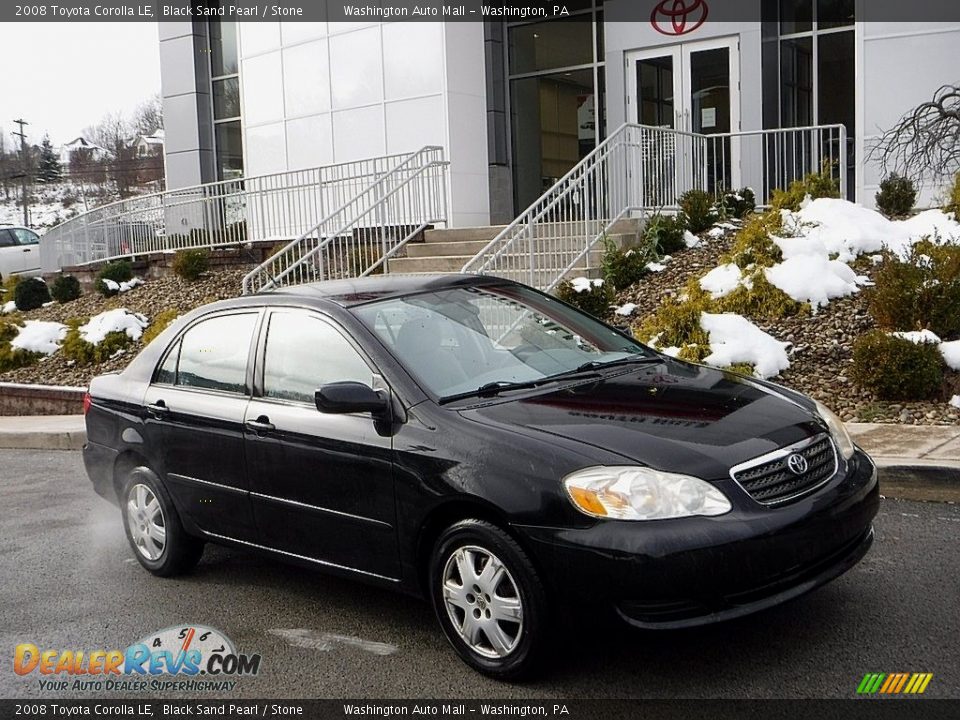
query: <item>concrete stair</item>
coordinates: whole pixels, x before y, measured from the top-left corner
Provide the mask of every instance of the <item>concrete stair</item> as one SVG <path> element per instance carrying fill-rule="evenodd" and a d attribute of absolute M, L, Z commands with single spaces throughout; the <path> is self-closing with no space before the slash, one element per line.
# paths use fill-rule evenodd
<path fill-rule="evenodd" d="M 426 230 L 421 241 L 408 243 L 405 257 L 393 259 L 389 263 L 390 273 L 420 274 L 437 273 L 455 273 L 480 252 L 503 230 L 505 226 L 486 226 L 482 227 Z M 583 232 L 583 224 L 578 222 L 546 224 L 538 230 L 543 235 L 535 240 L 535 250 L 538 260 L 538 278 L 551 272 L 559 274 L 567 263 L 557 255 L 558 249 L 566 244 L 563 240 Z M 593 278 L 599 276 L 603 247 L 599 243 L 567 273 L 567 277 L 585 276 Z M 609 238 L 621 246 L 635 244 L 640 228 L 639 220 L 619 220 L 608 234 Z"/>

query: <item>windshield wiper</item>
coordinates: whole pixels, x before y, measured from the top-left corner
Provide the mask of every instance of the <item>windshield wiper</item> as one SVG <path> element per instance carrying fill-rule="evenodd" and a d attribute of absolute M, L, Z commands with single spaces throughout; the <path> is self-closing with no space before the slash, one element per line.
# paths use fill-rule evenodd
<path fill-rule="evenodd" d="M 579 366 L 569 374 L 581 373 L 587 371 L 600 369 L 622 365 L 633 364 L 649 364 L 662 362 L 661 358 L 654 356 L 636 355 L 605 362 L 601 361 L 590 361 Z"/>
<path fill-rule="evenodd" d="M 472 397 L 490 397 L 495 396 L 504 391 L 508 391 L 534 388 L 554 382 L 568 380 L 595 377 L 602 377 L 595 371 L 603 368 L 626 364 L 642 364 L 660 362 L 660 358 L 653 356 L 633 356 L 607 362 L 592 361 L 581 365 L 575 369 L 533 380 L 520 382 L 504 381 L 496 381 L 485 384 L 473 390 L 441 397 L 438 402 L 444 404 L 457 400 Z"/>
<path fill-rule="evenodd" d="M 528 389 L 536 387 L 541 381 L 528 381 L 522 382 L 500 381 L 495 381 L 483 385 L 473 390 L 446 396 L 440 398 L 438 403 L 443 404 L 456 400 L 471 397 L 487 397 L 494 396 L 503 391 L 513 390 Z"/>

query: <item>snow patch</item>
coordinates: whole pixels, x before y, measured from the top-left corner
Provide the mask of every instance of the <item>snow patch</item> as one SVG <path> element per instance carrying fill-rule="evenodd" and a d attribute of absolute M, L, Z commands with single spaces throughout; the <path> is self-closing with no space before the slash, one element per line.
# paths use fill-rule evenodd
<path fill-rule="evenodd" d="M 819 255 L 797 254 L 764 271 L 769 282 L 780 289 L 797 302 L 809 302 L 814 310 L 829 303 L 833 299 L 845 297 L 859 292 L 859 286 L 868 284 L 869 280 L 864 276 L 859 276 L 845 263 Z"/>
<path fill-rule="evenodd" d="M 10 343 L 13 348 L 49 355 L 57 351 L 67 332 L 67 326 L 57 322 L 41 321 L 26 321 L 25 325 L 20 329 L 17 335 Z"/>
<path fill-rule="evenodd" d="M 949 405 L 953 407 L 960 408 L 960 395 L 954 395 L 949 402 Z"/>
<path fill-rule="evenodd" d="M 955 371 L 960 371 L 960 340 L 956 341 L 944 342 L 940 344 L 940 351 L 948 367 Z"/>
<path fill-rule="evenodd" d="M 633 303 L 627 303 L 620 307 L 615 310 L 615 314 L 621 316 L 629 316 L 637 309 L 637 305 Z"/>
<path fill-rule="evenodd" d="M 839 261 L 850 262 L 860 254 L 875 253 L 887 248 L 898 254 L 902 258 L 906 256 L 911 246 L 925 237 L 939 238 L 941 242 L 960 243 L 960 225 L 947 214 L 937 209 L 927 210 L 905 220 L 889 220 L 877 211 L 840 199 L 820 198 L 810 202 L 797 213 L 783 211 L 784 227 L 798 239 L 819 243 L 828 254 L 837 254 Z M 784 239 L 773 238 L 785 252 Z"/>
<path fill-rule="evenodd" d="M 921 331 L 897 332 L 890 333 L 892 336 L 907 340 L 915 344 L 941 344 L 941 338 L 931 331 L 926 329 Z"/>
<path fill-rule="evenodd" d="M 700 239 L 695 235 L 688 230 L 685 230 L 683 238 L 686 248 L 694 248 L 698 247 L 701 243 Z"/>
<path fill-rule="evenodd" d="M 735 264 L 731 263 L 716 267 L 699 280 L 702 289 L 710 293 L 715 300 L 724 297 L 734 291 L 741 283 L 742 274 L 740 268 Z"/>
<path fill-rule="evenodd" d="M 708 231 L 707 234 L 710 238 L 717 239 L 723 237 L 725 233 L 725 229 L 720 226 L 715 226 Z"/>
<path fill-rule="evenodd" d="M 705 363 L 718 367 L 727 367 L 737 364 L 746 363 L 754 366 L 756 375 L 762 378 L 774 377 L 790 366 L 787 351 L 791 344 L 779 341 L 761 330 L 742 316 L 735 314 L 718 314 L 702 313 L 701 318 L 701 328 L 710 335 L 711 354 L 705 358 Z"/>
<path fill-rule="evenodd" d="M 94 345 L 99 344 L 110 332 L 124 332 L 133 340 L 138 340 L 149 323 L 144 315 L 121 308 L 103 312 L 93 317 L 84 325 L 80 326 L 79 331 L 82 339 Z"/>
<path fill-rule="evenodd" d="M 15 301 L 12 300 L 5 303 L 2 307 L 2 314 L 8 314 L 14 312 L 17 310 Z"/>

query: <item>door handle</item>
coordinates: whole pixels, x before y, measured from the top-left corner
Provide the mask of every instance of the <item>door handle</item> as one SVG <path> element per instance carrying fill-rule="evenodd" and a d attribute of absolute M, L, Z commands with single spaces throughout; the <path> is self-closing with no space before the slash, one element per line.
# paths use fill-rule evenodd
<path fill-rule="evenodd" d="M 151 416 L 156 418 L 164 415 L 170 411 L 162 399 L 158 399 L 155 403 L 146 405 L 146 409 Z"/>
<path fill-rule="evenodd" d="M 31 248 L 24 248 L 22 251 L 22 252 L 27 253 L 31 252 Z"/>
<path fill-rule="evenodd" d="M 274 430 L 275 426 L 270 422 L 268 416 L 261 415 L 255 420 L 250 420 L 246 421 L 245 425 L 248 429 L 253 431 L 258 434 L 263 434 Z"/>

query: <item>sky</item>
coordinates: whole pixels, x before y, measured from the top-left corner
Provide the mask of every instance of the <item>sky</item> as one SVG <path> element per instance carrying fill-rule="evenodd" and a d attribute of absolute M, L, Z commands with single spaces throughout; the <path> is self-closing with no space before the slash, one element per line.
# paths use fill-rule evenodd
<path fill-rule="evenodd" d="M 141 102 L 160 92 L 158 26 L 151 22 L 114 22 L 102 23 L 82 22 L 0 23 L 0 123 L 8 148 L 13 139 L 9 133 L 17 129 L 12 120 L 20 117 L 30 123 L 26 130 L 29 142 L 38 144 L 46 131 L 55 145 L 68 142 L 109 113 L 120 111 L 128 116 Z"/>

